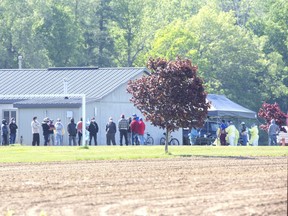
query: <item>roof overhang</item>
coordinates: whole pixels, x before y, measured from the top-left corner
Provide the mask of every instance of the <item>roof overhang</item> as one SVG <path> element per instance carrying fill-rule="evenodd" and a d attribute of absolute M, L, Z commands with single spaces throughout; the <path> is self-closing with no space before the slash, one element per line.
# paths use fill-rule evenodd
<path fill-rule="evenodd" d="M 23 100 L 13 103 L 13 107 L 16 108 L 79 108 L 82 106 L 82 102 L 81 98 L 73 98 L 69 99 L 33 99 Z M 92 103 L 97 101 L 97 99 L 86 99 L 86 104 Z"/>

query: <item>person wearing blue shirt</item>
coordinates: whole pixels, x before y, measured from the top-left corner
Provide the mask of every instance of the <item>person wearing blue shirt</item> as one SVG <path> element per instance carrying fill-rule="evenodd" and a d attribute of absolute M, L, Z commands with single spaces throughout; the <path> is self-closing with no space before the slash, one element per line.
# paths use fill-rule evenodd
<path fill-rule="evenodd" d="M 227 145 L 226 140 L 226 133 L 225 129 L 227 128 L 227 123 L 226 125 L 225 120 L 222 120 L 222 121 L 220 125 L 220 141 L 221 145 L 225 145 L 223 146 Z"/>

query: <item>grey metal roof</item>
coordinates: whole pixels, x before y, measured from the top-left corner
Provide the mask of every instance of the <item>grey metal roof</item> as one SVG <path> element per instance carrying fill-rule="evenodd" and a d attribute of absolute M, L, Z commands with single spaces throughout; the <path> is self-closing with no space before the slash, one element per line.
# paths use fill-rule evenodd
<path fill-rule="evenodd" d="M 145 67 L 140 68 L 66 68 L 32 69 L 0 69 L 0 94 L 4 95 L 31 94 L 64 94 L 64 86 L 63 81 L 65 78 L 68 82 L 68 94 L 85 94 L 87 98 L 95 98 L 100 99 L 112 92 L 120 86 L 142 73 L 150 73 Z"/>

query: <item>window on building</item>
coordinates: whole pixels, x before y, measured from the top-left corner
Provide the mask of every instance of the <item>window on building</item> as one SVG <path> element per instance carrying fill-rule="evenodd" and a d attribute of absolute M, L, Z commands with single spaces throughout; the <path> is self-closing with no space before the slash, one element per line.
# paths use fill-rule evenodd
<path fill-rule="evenodd" d="M 14 110 L 3 110 L 3 120 L 4 118 L 7 122 L 8 123 L 9 123 L 11 118 L 14 117 L 15 119 L 16 120 L 17 120 L 16 115 L 16 111 Z"/>

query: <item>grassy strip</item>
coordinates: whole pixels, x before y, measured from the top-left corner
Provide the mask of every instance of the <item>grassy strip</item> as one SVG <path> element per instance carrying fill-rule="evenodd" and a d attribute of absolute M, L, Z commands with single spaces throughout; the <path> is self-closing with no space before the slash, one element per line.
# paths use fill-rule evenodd
<path fill-rule="evenodd" d="M 64 161 L 73 161 L 96 160 L 114 160 L 123 159 L 125 160 L 151 158 L 168 158 L 183 157 L 198 156 L 233 157 L 259 157 L 268 156 L 272 157 L 279 156 L 288 156 L 288 147 L 280 147 L 282 146 L 272 147 L 265 146 L 261 147 L 226 147 L 190 146 L 169 146 L 169 154 L 165 154 L 164 150 L 164 146 L 99 146 L 86 148 L 82 147 L 74 147 L 64 146 L 60 147 L 54 146 L 48 146 L 46 147 L 42 146 L 38 147 L 24 146 L 6 146 L 8 147 L 0 146 L 0 163 L 17 162 L 41 162 Z"/>

